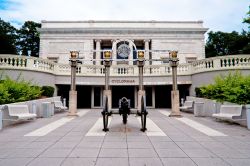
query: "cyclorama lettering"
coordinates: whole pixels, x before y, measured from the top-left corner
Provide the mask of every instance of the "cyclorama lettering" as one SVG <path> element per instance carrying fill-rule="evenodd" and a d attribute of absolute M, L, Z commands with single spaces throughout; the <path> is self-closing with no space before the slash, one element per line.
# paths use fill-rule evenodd
<path fill-rule="evenodd" d="M 135 80 L 111 80 L 111 83 L 135 83 Z"/>

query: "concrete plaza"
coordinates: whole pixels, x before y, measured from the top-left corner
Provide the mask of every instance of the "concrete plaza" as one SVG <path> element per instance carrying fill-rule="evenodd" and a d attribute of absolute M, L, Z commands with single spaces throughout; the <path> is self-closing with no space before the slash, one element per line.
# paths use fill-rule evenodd
<path fill-rule="evenodd" d="M 250 132 L 245 128 L 238 125 L 222 122 L 218 122 L 211 118 L 201 118 L 195 117 L 191 114 L 182 113 L 183 117 L 179 119 L 166 116 L 169 110 L 155 110 L 149 110 L 148 132 L 142 133 L 140 130 L 141 125 L 139 119 L 133 115 L 128 116 L 128 125 L 122 125 L 122 118 L 118 115 L 113 115 L 109 126 L 110 131 L 106 133 L 102 132 L 100 126 L 102 126 L 101 115 L 101 110 L 78 110 L 81 116 L 73 118 L 67 117 L 65 112 L 57 114 L 51 118 L 38 119 L 34 121 L 17 124 L 3 129 L 0 133 L 0 166 L 55 166 L 59 165 L 66 166 L 119 166 L 164 166 L 193 166 L 197 165 L 202 166 L 224 166 L 228 165 L 239 166 L 250 166 Z"/>

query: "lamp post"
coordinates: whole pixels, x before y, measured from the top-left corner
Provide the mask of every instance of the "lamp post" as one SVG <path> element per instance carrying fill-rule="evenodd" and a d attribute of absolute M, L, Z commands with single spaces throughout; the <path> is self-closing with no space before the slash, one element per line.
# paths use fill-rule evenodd
<path fill-rule="evenodd" d="M 76 82 L 76 70 L 77 64 L 79 60 L 78 61 L 79 56 L 79 52 L 77 51 L 70 51 L 71 56 L 69 61 L 71 62 L 71 86 L 69 94 L 69 111 L 68 115 L 71 116 L 77 116 L 77 99 Z"/>
<path fill-rule="evenodd" d="M 105 83 L 104 96 L 107 96 L 108 98 L 108 108 L 110 111 L 111 107 L 111 91 L 109 85 L 110 69 L 111 64 L 112 52 L 111 50 L 107 50 L 105 51 L 104 52 L 104 58 L 105 74 Z"/>
<path fill-rule="evenodd" d="M 177 85 L 177 69 L 179 58 L 178 60 L 177 53 L 179 52 L 175 51 L 170 51 L 169 54 L 169 59 L 170 65 L 172 68 L 172 80 L 173 82 L 171 94 L 171 98 L 172 110 L 169 116 L 172 117 L 181 117 L 179 106 L 179 93 Z"/>
<path fill-rule="evenodd" d="M 139 84 L 138 99 L 138 110 L 141 110 L 141 100 L 142 96 L 145 96 L 145 92 L 143 86 L 143 68 L 145 63 L 144 52 L 145 51 L 138 51 L 137 54 L 137 65 L 139 69 Z"/>

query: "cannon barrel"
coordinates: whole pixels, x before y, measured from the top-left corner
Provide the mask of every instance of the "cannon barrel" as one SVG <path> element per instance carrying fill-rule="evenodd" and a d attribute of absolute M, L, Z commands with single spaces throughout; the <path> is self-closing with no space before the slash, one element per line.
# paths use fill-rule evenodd
<path fill-rule="evenodd" d="M 119 100 L 119 112 L 120 116 L 122 114 L 130 114 L 130 100 L 125 97 L 123 97 L 123 98 Z"/>

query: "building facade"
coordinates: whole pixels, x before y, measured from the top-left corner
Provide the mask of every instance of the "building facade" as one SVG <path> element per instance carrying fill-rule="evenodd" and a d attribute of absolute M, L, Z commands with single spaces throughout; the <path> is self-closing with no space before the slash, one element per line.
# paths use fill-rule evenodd
<path fill-rule="evenodd" d="M 40 58 L 49 60 L 61 64 L 69 64 L 69 52 L 73 50 L 80 51 L 80 57 L 84 59 L 83 65 L 89 65 L 96 69 L 102 66 L 103 53 L 99 50 L 112 50 L 112 62 L 110 83 L 112 92 L 112 107 L 118 107 L 118 101 L 121 97 L 125 96 L 131 99 L 132 108 L 137 106 L 138 76 L 136 61 L 137 57 L 136 50 L 145 50 L 145 59 L 147 59 L 144 70 L 145 74 L 144 84 L 146 91 L 147 106 L 154 108 L 157 107 L 171 107 L 170 97 L 171 85 L 171 75 L 164 79 L 164 74 L 160 76 L 147 75 L 146 69 L 151 74 L 157 70 L 153 66 L 165 65 L 163 61 L 155 61 L 155 60 L 168 57 L 168 52 L 162 52 L 158 50 L 178 50 L 178 56 L 180 60 L 180 64 L 190 63 L 205 58 L 204 35 L 207 30 L 203 25 L 203 21 L 187 21 L 183 22 L 179 21 L 91 21 L 42 21 L 42 26 L 40 30 Z M 97 77 L 93 77 L 85 75 L 77 75 L 78 104 L 79 107 L 101 107 L 102 103 L 103 89 L 104 83 L 103 76 Z M 63 78 L 61 77 L 56 86 L 58 90 L 58 94 L 67 97 L 69 88 L 68 76 Z M 182 98 L 189 94 L 189 88 L 191 84 L 190 78 L 184 76 L 179 82 Z M 85 72 L 83 67 L 79 67 L 80 72 Z M 167 69 L 163 67 L 163 70 L 171 70 L 169 67 Z M 162 98 L 169 101 L 165 102 Z M 93 59 L 97 61 L 89 61 Z"/>

